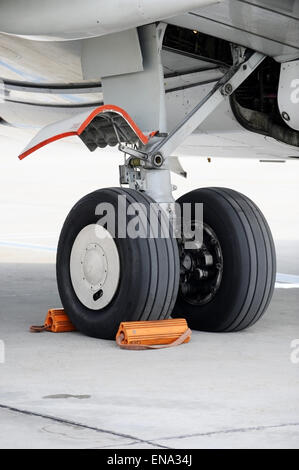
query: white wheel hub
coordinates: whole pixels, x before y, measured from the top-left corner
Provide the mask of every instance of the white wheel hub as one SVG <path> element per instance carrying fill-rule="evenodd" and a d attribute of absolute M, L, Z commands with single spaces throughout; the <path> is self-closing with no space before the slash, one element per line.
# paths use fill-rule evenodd
<path fill-rule="evenodd" d="M 73 287 L 76 294 L 81 303 L 88 308 L 94 310 L 98 310 L 102 309 L 110 303 L 116 292 L 118 286 L 120 273 L 120 262 L 117 247 L 111 235 L 106 229 L 99 225 L 95 224 L 90 224 L 82 229 L 77 236 L 74 242 L 71 253 L 70 262 L 70 274 Z"/>

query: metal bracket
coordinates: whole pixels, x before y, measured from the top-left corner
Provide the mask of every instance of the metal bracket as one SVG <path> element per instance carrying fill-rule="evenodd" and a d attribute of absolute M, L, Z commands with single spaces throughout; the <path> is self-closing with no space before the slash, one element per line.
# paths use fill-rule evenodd
<path fill-rule="evenodd" d="M 139 169 L 131 167 L 126 164 L 119 166 L 120 186 L 126 185 L 130 185 L 128 186 L 136 190 L 144 190 L 144 177 L 143 179 Z"/>
<path fill-rule="evenodd" d="M 131 147 L 129 147 L 123 144 L 120 144 L 119 147 L 119 151 L 120 151 L 126 155 L 130 155 L 132 157 L 138 158 L 142 160 L 148 160 L 148 155 L 147 153 L 140 150 L 135 149 Z"/>
<path fill-rule="evenodd" d="M 119 150 L 125 154 L 130 156 L 135 159 L 139 159 L 141 162 L 141 166 L 145 168 L 157 169 L 158 168 L 162 166 L 164 162 L 164 160 L 163 156 L 159 153 L 158 152 L 153 155 L 150 155 L 144 151 L 121 144 L 119 146 Z"/>

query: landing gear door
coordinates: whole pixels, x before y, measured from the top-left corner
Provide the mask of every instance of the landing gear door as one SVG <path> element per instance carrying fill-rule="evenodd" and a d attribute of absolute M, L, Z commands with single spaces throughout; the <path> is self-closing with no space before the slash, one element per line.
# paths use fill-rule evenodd
<path fill-rule="evenodd" d="M 281 67 L 278 96 L 278 104 L 281 115 L 284 120 L 288 126 L 295 130 L 299 130 L 299 60 L 288 62 L 282 64 Z"/>

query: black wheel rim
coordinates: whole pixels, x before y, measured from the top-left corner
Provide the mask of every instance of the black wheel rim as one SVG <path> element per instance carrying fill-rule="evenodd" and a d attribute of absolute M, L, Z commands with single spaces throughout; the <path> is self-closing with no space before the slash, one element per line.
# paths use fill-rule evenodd
<path fill-rule="evenodd" d="M 211 227 L 205 223 L 200 224 L 197 222 L 192 221 L 191 226 L 194 231 L 195 225 L 200 225 L 203 234 L 202 241 L 198 247 L 193 249 L 185 249 L 185 245 L 186 237 L 180 247 L 181 270 L 180 285 L 180 294 L 186 302 L 192 305 L 201 306 L 211 302 L 216 295 L 220 287 L 223 274 L 223 256 L 220 243 L 215 233 Z"/>

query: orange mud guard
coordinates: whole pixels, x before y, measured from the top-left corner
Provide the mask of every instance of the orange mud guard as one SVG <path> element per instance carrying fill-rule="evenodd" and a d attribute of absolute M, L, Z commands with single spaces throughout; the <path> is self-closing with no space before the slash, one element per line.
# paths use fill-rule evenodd
<path fill-rule="evenodd" d="M 136 350 L 155 349 L 168 348 L 189 342 L 192 334 L 185 319 L 166 319 L 168 320 L 128 322 L 121 322 L 116 338 L 116 343 L 123 349 Z"/>
<path fill-rule="evenodd" d="M 64 332 L 68 332 L 76 330 L 74 326 L 70 321 L 68 317 L 65 313 L 64 309 L 50 309 L 47 314 L 44 325 L 40 326 L 31 326 L 29 331 L 37 333 L 44 331 L 50 331 L 56 333 Z"/>

